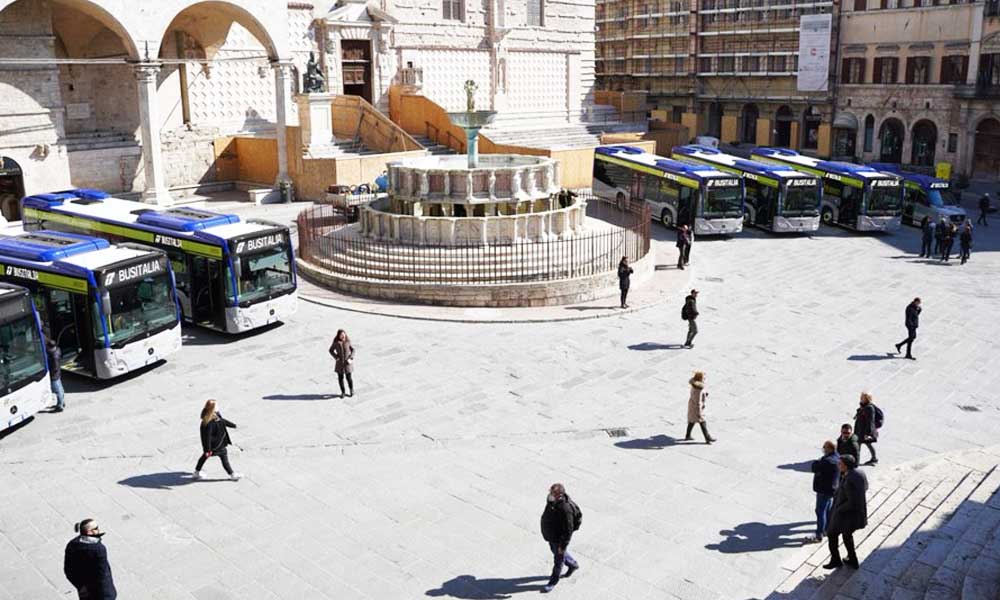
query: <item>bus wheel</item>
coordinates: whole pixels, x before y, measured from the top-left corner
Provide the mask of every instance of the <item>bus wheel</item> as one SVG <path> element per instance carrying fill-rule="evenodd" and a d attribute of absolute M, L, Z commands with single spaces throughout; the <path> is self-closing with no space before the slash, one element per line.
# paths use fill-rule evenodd
<path fill-rule="evenodd" d="M 625 198 L 623 193 L 618 192 L 616 196 L 616 205 L 619 210 L 625 210 Z"/>
<path fill-rule="evenodd" d="M 832 225 L 834 220 L 833 215 L 832 209 L 828 208 L 823 208 L 821 214 L 821 219 L 824 225 Z"/>
<path fill-rule="evenodd" d="M 664 227 L 669 228 L 673 226 L 673 222 L 671 213 L 667 209 L 663 209 L 660 216 L 660 221 Z"/>

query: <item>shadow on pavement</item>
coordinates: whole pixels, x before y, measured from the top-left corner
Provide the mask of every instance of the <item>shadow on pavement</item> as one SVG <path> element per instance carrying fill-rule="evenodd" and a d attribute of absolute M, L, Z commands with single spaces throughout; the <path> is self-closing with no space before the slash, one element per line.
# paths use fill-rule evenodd
<path fill-rule="evenodd" d="M 193 479 L 191 472 L 161 472 L 135 476 L 120 480 L 119 484 L 134 488 L 157 489 L 167 490 L 197 482 L 229 481 L 229 478 L 224 478 L 214 479 L 206 478 L 199 480 Z"/>
<path fill-rule="evenodd" d="M 610 305 L 608 306 L 569 306 L 564 308 L 567 310 L 580 311 L 603 310 L 619 309 L 621 307 L 618 305 Z"/>
<path fill-rule="evenodd" d="M 852 355 L 847 358 L 848 361 L 861 361 L 863 362 L 868 361 L 893 360 L 901 357 L 888 352 L 884 354 L 858 354 Z"/>
<path fill-rule="evenodd" d="M 64 369 L 62 371 L 62 379 L 65 391 L 67 395 L 76 393 L 101 391 L 117 384 L 132 380 L 156 369 L 169 365 L 169 359 L 162 359 L 144 366 L 123 375 L 110 379 L 95 379 Z"/>
<path fill-rule="evenodd" d="M 804 472 L 806 473 L 811 472 L 811 466 L 813 461 L 804 461 L 796 463 L 790 463 L 776 466 L 779 470 L 788 470 L 798 472 Z"/>
<path fill-rule="evenodd" d="M 224 345 L 255 337 L 273 330 L 282 326 L 283 322 L 275 322 L 257 329 L 237 334 L 224 333 L 214 330 L 186 323 L 182 332 L 182 344 L 186 346 L 217 345 Z"/>
<path fill-rule="evenodd" d="M 681 440 L 665 435 L 660 434 L 646 438 L 639 438 L 615 443 L 615 446 L 624 449 L 641 449 L 652 450 L 661 449 L 672 446 L 678 445 Z"/>
<path fill-rule="evenodd" d="M 339 393 L 335 394 L 332 393 L 328 394 L 276 394 L 264 396 L 261 399 L 276 401 L 306 401 L 327 400 L 341 397 Z"/>
<path fill-rule="evenodd" d="M 20 430 L 35 420 L 35 416 L 32 416 L 11 427 L 4 430 L 0 431 L 0 441 Z M 42 412 L 47 412 L 45 411 L 39 411 Z"/>
<path fill-rule="evenodd" d="M 732 530 L 723 530 L 719 533 L 727 538 L 717 544 L 709 544 L 704 547 L 710 550 L 716 550 L 723 553 L 743 553 L 769 551 L 779 548 L 790 547 L 797 547 L 805 545 L 815 530 L 815 521 L 805 521 L 784 524 L 770 525 L 758 522 L 745 523 L 738 525 Z"/>
<path fill-rule="evenodd" d="M 478 579 L 471 575 L 462 575 L 443 583 L 440 588 L 427 591 L 424 595 L 434 597 L 448 597 L 472 600 L 501 600 L 509 598 L 511 594 L 525 592 L 540 592 L 544 586 L 540 583 L 532 584 L 532 582 L 547 582 L 548 576 L 527 577 L 507 579 Z"/>
<path fill-rule="evenodd" d="M 644 343 L 629 345 L 627 349 L 638 351 L 667 350 L 672 350 L 683 349 L 686 347 L 682 344 L 663 344 L 652 342 L 644 342 Z"/>

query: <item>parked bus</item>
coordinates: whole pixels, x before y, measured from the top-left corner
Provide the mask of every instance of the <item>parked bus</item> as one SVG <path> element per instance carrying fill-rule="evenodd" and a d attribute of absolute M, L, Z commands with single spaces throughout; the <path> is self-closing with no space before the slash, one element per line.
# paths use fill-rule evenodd
<path fill-rule="evenodd" d="M 824 183 L 820 214 L 822 222 L 829 225 L 836 224 L 860 231 L 886 231 L 898 229 L 900 225 L 902 194 L 901 177 L 880 172 L 870 167 L 837 161 L 828 161 L 803 155 L 790 149 L 758 147 L 752 152 L 751 158 L 762 162 L 786 166 L 802 172 L 822 177 Z"/>
<path fill-rule="evenodd" d="M 0 431 L 15 426 L 51 404 L 50 384 L 43 336 L 37 312 L 27 289 L 10 284 L 0 283 L 0 381 L 2 396 L 0 400 Z"/>
<path fill-rule="evenodd" d="M 592 191 L 597 195 L 623 203 L 626 198 L 636 201 L 643 201 L 650 205 L 652 217 L 668 227 L 686 224 L 697 234 L 733 234 L 742 230 L 744 189 L 742 179 L 708 166 L 694 165 L 651 154 L 633 146 L 615 145 L 598 147 L 595 151 Z"/>
<path fill-rule="evenodd" d="M 961 227 L 968 217 L 966 211 L 958 205 L 958 200 L 951 191 L 950 181 L 919 173 L 901 170 L 899 165 L 887 163 L 870 163 L 869 166 L 877 170 L 902 177 L 904 186 L 902 210 L 902 220 L 903 224 L 919 225 L 925 216 L 936 222 L 943 218 L 947 219 L 957 227 Z"/>
<path fill-rule="evenodd" d="M 47 229 L 99 236 L 113 242 L 130 241 L 153 246 L 166 252 L 172 264 L 184 319 L 198 325 L 230 333 L 250 331 L 287 318 L 297 309 L 297 279 L 288 227 L 259 220 L 242 221 L 239 216 L 186 207 L 179 207 L 160 210 L 143 203 L 113 198 L 102 191 L 79 189 L 59 193 L 30 196 L 23 199 L 22 213 L 26 229 Z"/>
<path fill-rule="evenodd" d="M 114 378 L 161 360 L 181 347 L 180 315 L 169 262 L 164 252 L 148 247 L 128 244 L 112 245 L 103 239 L 54 231 L 23 232 L 18 227 L 0 231 L 0 281 L 21 285 L 29 290 L 47 332 L 58 344 L 62 352 L 62 369 L 100 379 Z"/>
<path fill-rule="evenodd" d="M 714 148 L 696 145 L 688 145 L 672 148 L 672 158 L 688 162 L 710 165 L 722 171 L 743 176 L 745 189 L 744 226 L 753 225 L 772 232 L 792 232 L 815 231 L 819 226 L 819 213 L 822 189 L 820 178 L 784 166 L 761 163 L 724 153 Z"/>

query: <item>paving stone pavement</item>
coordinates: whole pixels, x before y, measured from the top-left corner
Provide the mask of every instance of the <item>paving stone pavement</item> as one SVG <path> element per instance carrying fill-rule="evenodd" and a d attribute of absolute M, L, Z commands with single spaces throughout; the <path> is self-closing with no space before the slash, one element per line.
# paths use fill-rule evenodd
<path fill-rule="evenodd" d="M 919 245 L 914 228 L 880 238 L 827 229 L 812 237 L 779 238 L 752 231 L 731 240 L 698 240 L 692 252 L 694 285 L 700 289 L 701 331 L 693 350 L 678 349 L 685 332 L 679 297 L 653 309 L 611 318 L 559 323 L 505 324 L 434 323 L 350 313 L 302 302 L 295 317 L 277 328 L 237 339 L 186 329 L 183 352 L 145 373 L 108 386 L 66 376 L 67 412 L 43 415 L 0 440 L 0 600 L 67 598 L 71 590 L 61 573 L 63 545 L 72 537 L 72 523 L 90 515 L 101 519 L 120 597 L 161 600 L 490 598 L 527 597 L 542 586 L 552 561 L 537 525 L 549 483 L 561 480 L 584 510 L 584 524 L 570 546 L 583 568 L 553 593 L 572 599 L 763 598 L 789 575 L 782 564 L 796 557 L 813 521 L 813 497 L 807 463 L 853 414 L 860 391 L 869 389 L 886 414 L 877 467 L 868 471 L 874 488 L 889 466 L 995 443 L 1000 424 L 997 310 L 1000 234 L 978 228 L 977 252 L 966 266 L 920 261 L 909 253 Z M 189 476 L 199 452 L 198 411 L 207 397 L 219 398 L 221 413 L 238 424 L 231 460 L 246 478 L 226 482 L 217 460 L 205 467 L 209 481 L 192 482 Z M 688 379 L 695 368 L 707 372 L 709 425 L 718 444 L 683 443 Z M 356 346 L 356 397 L 340 399 L 327 348 L 336 328 L 347 328 Z M 903 335 L 903 307 L 918 294 L 925 306 L 912 362 L 886 355 Z M 240 208 L 289 219 L 294 207 Z M 657 225 L 653 229 L 664 245 L 673 238 Z"/>

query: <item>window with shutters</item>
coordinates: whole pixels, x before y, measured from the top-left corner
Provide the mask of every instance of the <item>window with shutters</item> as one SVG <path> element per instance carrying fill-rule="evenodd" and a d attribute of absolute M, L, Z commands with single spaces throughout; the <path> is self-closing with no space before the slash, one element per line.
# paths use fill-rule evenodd
<path fill-rule="evenodd" d="M 919 85 L 930 83 L 930 57 L 924 56 L 919 56 L 915 57 L 908 57 L 906 65 L 906 83 Z"/>
<path fill-rule="evenodd" d="M 760 56 L 747 56 L 742 58 L 743 64 L 743 71 L 752 73 L 760 71 Z"/>
<path fill-rule="evenodd" d="M 968 72 L 968 63 L 969 57 L 965 55 L 951 55 L 942 57 L 940 76 L 940 84 L 961 84 L 965 83 Z"/>
<path fill-rule="evenodd" d="M 864 83 L 865 69 L 865 58 L 846 58 L 842 60 L 841 82 L 847 84 L 857 84 Z"/>
<path fill-rule="evenodd" d="M 725 56 L 723 57 L 719 57 L 719 64 L 718 71 L 725 73 L 731 73 L 735 71 L 735 58 L 731 56 Z"/>
<path fill-rule="evenodd" d="M 786 56 L 769 56 L 769 61 L 768 72 L 786 72 Z"/>
<path fill-rule="evenodd" d="M 867 0 L 854 0 L 854 11 L 865 11 L 867 8 Z"/>
<path fill-rule="evenodd" d="M 880 84 L 891 84 L 897 82 L 898 68 L 898 58 L 894 57 L 877 57 L 874 62 L 873 83 Z"/>
<path fill-rule="evenodd" d="M 712 72 L 712 57 L 700 57 L 698 67 L 699 72 L 703 73 L 707 73 Z"/>
<path fill-rule="evenodd" d="M 442 15 L 444 20 L 453 20 L 464 21 L 464 2 L 461 0 L 443 0 L 443 13 Z"/>
<path fill-rule="evenodd" d="M 527 25 L 530 26 L 540 27 L 544 26 L 544 9 L 543 0 L 527 0 Z"/>

